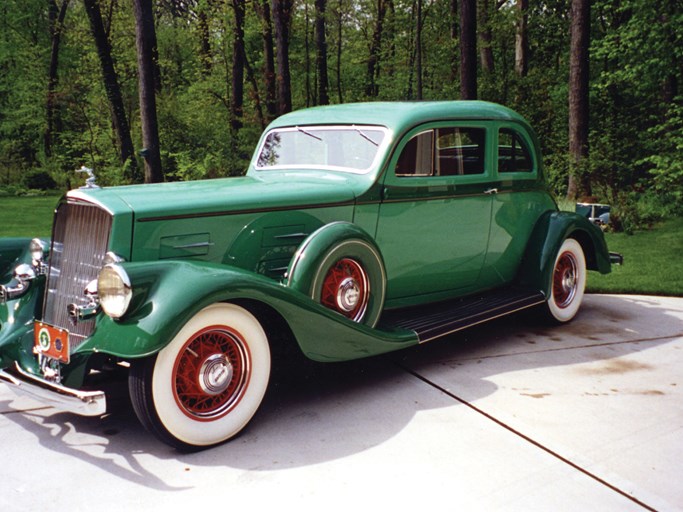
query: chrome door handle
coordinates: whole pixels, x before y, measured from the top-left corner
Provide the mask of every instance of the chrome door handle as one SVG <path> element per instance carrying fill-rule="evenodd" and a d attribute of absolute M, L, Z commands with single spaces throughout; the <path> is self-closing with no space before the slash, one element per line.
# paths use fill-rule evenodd
<path fill-rule="evenodd" d="M 488 195 L 496 194 L 498 193 L 498 189 L 496 188 L 491 188 L 484 191 L 485 194 L 490 194 Z"/>

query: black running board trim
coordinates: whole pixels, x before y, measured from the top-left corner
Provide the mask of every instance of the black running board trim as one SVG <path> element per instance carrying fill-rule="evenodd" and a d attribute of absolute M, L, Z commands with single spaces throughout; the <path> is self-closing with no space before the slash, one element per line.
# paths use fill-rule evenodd
<path fill-rule="evenodd" d="M 417 335 L 419 343 L 430 341 L 487 321 L 511 314 L 546 302 L 546 296 L 541 291 L 515 288 L 510 288 L 450 301 L 412 308 L 389 311 L 382 316 L 381 327 L 389 328 L 396 327 L 412 331 Z"/>

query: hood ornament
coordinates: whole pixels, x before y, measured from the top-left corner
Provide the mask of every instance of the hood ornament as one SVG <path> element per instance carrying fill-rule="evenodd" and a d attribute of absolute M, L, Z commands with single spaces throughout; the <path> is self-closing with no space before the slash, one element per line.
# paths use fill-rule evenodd
<path fill-rule="evenodd" d="M 81 168 L 76 170 L 76 172 L 81 173 L 87 173 L 88 177 L 86 180 L 86 185 L 79 188 L 83 189 L 97 189 L 102 188 L 96 184 L 96 178 L 94 174 L 93 169 L 83 166 Z"/>

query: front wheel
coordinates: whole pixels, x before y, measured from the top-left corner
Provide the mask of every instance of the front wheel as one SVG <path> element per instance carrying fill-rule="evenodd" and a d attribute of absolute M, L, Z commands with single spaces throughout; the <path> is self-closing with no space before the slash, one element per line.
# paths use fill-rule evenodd
<path fill-rule="evenodd" d="M 137 361 L 131 366 L 129 387 L 132 403 L 138 417 L 146 428 L 164 442 L 180 449 L 196 449 L 211 446 L 230 439 L 243 429 L 258 409 L 266 390 L 270 374 L 270 351 L 267 337 L 258 320 L 246 310 L 236 305 L 220 303 L 212 305 L 200 311 L 187 323 L 167 346 L 154 356 Z"/>
<path fill-rule="evenodd" d="M 568 238 L 563 243 L 556 257 L 551 278 L 551 293 L 546 305 L 546 310 L 550 319 L 556 322 L 563 323 L 571 321 L 578 312 L 583 298 L 586 281 L 586 263 L 584 253 L 580 244 L 574 239 Z"/>

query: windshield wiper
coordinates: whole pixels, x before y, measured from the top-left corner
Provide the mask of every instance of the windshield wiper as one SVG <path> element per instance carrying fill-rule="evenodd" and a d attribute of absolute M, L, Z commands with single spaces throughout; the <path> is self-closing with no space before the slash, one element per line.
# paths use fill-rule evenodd
<path fill-rule="evenodd" d="M 355 131 L 356 131 L 365 139 L 377 147 L 379 146 L 379 144 L 367 135 L 360 129 L 356 127 L 354 127 Z"/>
<path fill-rule="evenodd" d="M 319 141 L 322 141 L 322 138 L 319 137 L 310 132 L 309 132 L 298 126 L 295 128 L 300 132 L 306 135 Z"/>

